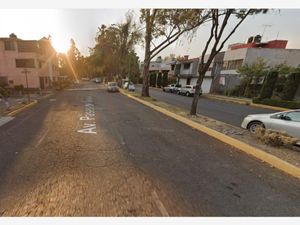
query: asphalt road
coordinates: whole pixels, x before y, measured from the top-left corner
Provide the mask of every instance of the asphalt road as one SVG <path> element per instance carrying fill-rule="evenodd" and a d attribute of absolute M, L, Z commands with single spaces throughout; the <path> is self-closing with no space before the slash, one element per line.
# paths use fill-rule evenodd
<path fill-rule="evenodd" d="M 245 117 L 250 114 L 271 113 L 277 112 L 269 109 L 264 109 L 245 105 L 234 103 L 227 102 L 219 100 L 211 99 L 200 97 L 198 102 L 197 113 L 232 125 L 240 127 L 241 124 L 244 118 Z M 150 88 L 150 96 L 156 99 L 178 107 L 181 107 L 189 111 L 191 106 L 192 101 L 192 97 L 188 97 L 170 93 L 163 92 L 161 89 Z M 141 86 L 136 87 L 136 92 L 141 93 Z"/>
<path fill-rule="evenodd" d="M 208 136 L 140 104 L 118 93 L 108 93 L 104 90 L 84 90 L 64 91 L 48 99 L 42 100 L 38 105 L 19 114 L 15 119 L 0 127 L 0 215 L 7 216 L 175 216 L 300 216 L 300 181 L 280 172 L 249 156 Z"/>

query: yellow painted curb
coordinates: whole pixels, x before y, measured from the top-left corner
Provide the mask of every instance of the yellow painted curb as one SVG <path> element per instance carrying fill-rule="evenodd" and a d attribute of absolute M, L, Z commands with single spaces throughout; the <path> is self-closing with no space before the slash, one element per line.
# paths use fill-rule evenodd
<path fill-rule="evenodd" d="M 11 112 L 6 115 L 10 116 L 14 116 L 18 113 L 26 109 L 27 108 L 28 108 L 36 104 L 37 102 L 37 100 L 34 100 L 34 101 L 28 104 L 27 104 L 24 106 Z"/>
<path fill-rule="evenodd" d="M 300 168 L 297 167 L 277 157 L 272 155 L 252 146 L 212 129 L 204 126 L 200 124 L 181 116 L 167 110 L 161 107 L 157 106 L 126 93 L 121 91 L 122 94 L 143 104 L 170 117 L 179 121 L 185 124 L 214 138 L 234 147 L 265 162 L 278 169 L 285 172 L 290 175 L 300 179 Z"/>

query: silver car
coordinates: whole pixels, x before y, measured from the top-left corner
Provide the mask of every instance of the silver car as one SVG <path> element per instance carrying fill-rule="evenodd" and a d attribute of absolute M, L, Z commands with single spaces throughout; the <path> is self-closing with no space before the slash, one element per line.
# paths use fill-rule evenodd
<path fill-rule="evenodd" d="M 108 92 L 119 92 L 119 89 L 116 82 L 108 82 L 107 89 Z"/>
<path fill-rule="evenodd" d="M 175 87 L 175 84 L 170 84 L 170 85 L 163 87 L 163 91 L 166 92 L 171 92 L 172 93 Z"/>
<path fill-rule="evenodd" d="M 268 129 L 271 129 L 280 131 L 284 131 L 288 134 L 294 137 L 299 139 L 298 145 L 299 143 L 300 145 L 300 109 L 296 109 L 298 110 L 293 110 L 275 113 L 269 114 L 257 114 L 249 115 L 245 117 L 241 125 L 242 128 L 247 129 L 251 132 L 254 133 L 256 129 L 258 126 L 262 126 Z"/>

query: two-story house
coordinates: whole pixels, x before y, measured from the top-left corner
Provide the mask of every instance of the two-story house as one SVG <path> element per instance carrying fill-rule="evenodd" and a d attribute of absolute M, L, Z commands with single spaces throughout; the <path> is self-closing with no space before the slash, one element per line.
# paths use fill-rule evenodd
<path fill-rule="evenodd" d="M 25 40 L 19 39 L 16 35 L 12 34 L 7 38 L 0 38 L 0 82 L 6 84 L 12 88 L 17 85 L 21 85 L 25 88 L 34 89 L 43 89 L 51 86 L 51 83 L 59 79 L 58 61 L 56 52 L 52 46 L 51 41 L 47 38 L 43 38 L 39 40 Z"/>

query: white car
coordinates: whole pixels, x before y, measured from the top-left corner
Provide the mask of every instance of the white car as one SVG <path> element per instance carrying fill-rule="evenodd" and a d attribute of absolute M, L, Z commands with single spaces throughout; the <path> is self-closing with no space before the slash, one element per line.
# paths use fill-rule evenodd
<path fill-rule="evenodd" d="M 259 126 L 263 126 L 264 128 L 276 130 L 280 131 L 284 131 L 291 136 L 292 136 L 299 139 L 298 145 L 299 143 L 300 145 L 300 109 L 296 109 L 298 110 L 292 110 L 288 111 L 269 114 L 257 114 L 249 115 L 245 117 L 241 125 L 242 128 L 247 129 L 254 134 L 256 129 Z"/>
<path fill-rule="evenodd" d="M 171 92 L 171 94 L 174 90 L 176 84 L 170 84 L 170 85 L 163 87 L 163 91 L 166 92 Z"/>
<path fill-rule="evenodd" d="M 107 91 L 110 92 L 119 92 L 119 89 L 116 82 L 108 82 L 107 87 Z"/>
<path fill-rule="evenodd" d="M 195 86 L 189 85 L 185 85 L 187 86 L 183 86 L 180 90 L 179 93 L 183 95 L 189 96 L 193 96 L 195 93 Z M 202 89 L 200 87 L 200 91 L 199 95 L 203 94 L 202 93 Z"/>
<path fill-rule="evenodd" d="M 176 84 L 174 88 L 173 93 L 180 94 L 180 90 L 182 86 L 181 84 Z"/>
<path fill-rule="evenodd" d="M 132 82 L 128 83 L 130 82 L 125 82 L 123 86 L 124 89 L 128 89 L 130 91 L 135 91 L 135 86 Z"/>

